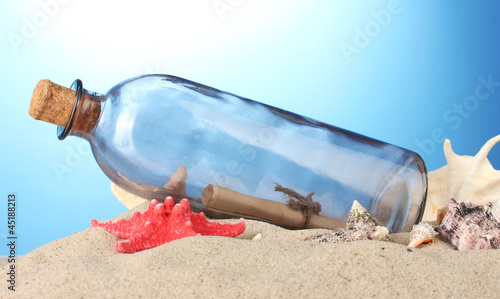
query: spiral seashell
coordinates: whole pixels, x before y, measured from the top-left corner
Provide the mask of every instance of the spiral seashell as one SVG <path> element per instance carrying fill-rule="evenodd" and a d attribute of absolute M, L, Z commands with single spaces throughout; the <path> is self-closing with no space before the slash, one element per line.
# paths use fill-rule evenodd
<path fill-rule="evenodd" d="M 447 205 L 449 210 L 442 222 L 436 229 L 442 238 L 450 242 L 453 247 L 458 250 L 481 249 L 500 249 L 500 227 L 491 223 L 491 218 L 483 205 L 479 205 L 469 202 L 462 202 L 458 203 L 452 198 Z"/>
<path fill-rule="evenodd" d="M 415 248 L 419 246 L 424 243 L 429 243 L 433 244 L 434 242 L 434 237 L 438 234 L 430 224 L 421 222 L 417 225 L 414 225 L 411 232 L 410 233 L 410 242 L 408 246 L 408 247 L 412 247 Z"/>

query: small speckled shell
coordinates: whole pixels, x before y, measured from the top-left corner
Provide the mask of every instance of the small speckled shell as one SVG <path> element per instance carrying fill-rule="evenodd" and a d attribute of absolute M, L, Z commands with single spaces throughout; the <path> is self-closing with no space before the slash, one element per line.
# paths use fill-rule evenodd
<path fill-rule="evenodd" d="M 427 223 L 421 223 L 417 225 L 414 225 L 410 234 L 410 242 L 408 246 L 411 247 L 415 248 L 419 246 L 424 243 L 434 243 L 434 238 L 437 234 L 437 233 L 431 225 Z"/>
<path fill-rule="evenodd" d="M 332 243 L 342 243 L 363 240 L 375 240 L 384 241 L 388 240 L 389 230 L 385 227 L 364 208 L 359 202 L 355 200 L 350 211 L 349 217 L 346 223 L 346 228 L 338 228 L 328 233 L 312 236 L 305 239 L 306 241 L 310 241 Z"/>
<path fill-rule="evenodd" d="M 347 223 L 346 222 L 346 227 L 351 227 L 355 225 L 356 224 L 363 224 L 369 226 L 383 226 L 380 222 L 367 211 L 359 202 L 355 200 L 352 205 Z"/>

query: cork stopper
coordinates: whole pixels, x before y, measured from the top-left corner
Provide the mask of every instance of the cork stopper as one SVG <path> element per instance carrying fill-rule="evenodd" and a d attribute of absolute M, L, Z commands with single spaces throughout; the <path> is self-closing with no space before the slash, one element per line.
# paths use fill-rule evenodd
<path fill-rule="evenodd" d="M 35 119 L 61 126 L 66 126 L 70 118 L 73 109 L 76 91 L 54 83 L 49 80 L 41 80 L 36 86 L 31 99 L 29 110 L 29 114 Z"/>

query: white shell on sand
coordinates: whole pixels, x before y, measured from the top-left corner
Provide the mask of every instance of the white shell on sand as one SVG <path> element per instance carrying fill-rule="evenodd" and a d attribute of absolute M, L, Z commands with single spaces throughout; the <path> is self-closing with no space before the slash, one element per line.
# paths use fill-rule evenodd
<path fill-rule="evenodd" d="M 417 225 L 414 225 L 411 232 L 410 233 L 410 242 L 408 246 L 408 247 L 412 247 L 415 248 L 419 246 L 424 243 L 434 243 L 434 238 L 438 233 L 434 230 L 433 226 L 427 223 L 422 222 Z"/>
<path fill-rule="evenodd" d="M 458 202 L 471 202 L 482 205 L 486 204 L 500 198 L 500 171 L 493 168 L 487 157 L 488 154 L 494 145 L 500 141 L 500 134 L 486 142 L 486 143 L 474 157 L 470 156 L 461 156 L 454 153 L 449 140 L 445 140 L 444 145 L 444 153 L 448 164 L 443 167 L 428 173 L 428 177 L 429 183 L 427 201 L 422 221 L 428 222 L 437 220 L 438 210 L 444 208 L 449 200 L 453 198 Z"/>

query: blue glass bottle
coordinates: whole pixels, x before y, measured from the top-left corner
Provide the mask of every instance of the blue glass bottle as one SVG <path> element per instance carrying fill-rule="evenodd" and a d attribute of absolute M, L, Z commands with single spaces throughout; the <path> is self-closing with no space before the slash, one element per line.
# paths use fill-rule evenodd
<path fill-rule="evenodd" d="M 287 194 L 275 191 L 278 185 L 303 195 L 314 194 L 309 197 L 322 206 L 319 215 L 333 219 L 338 223 L 346 220 L 353 201 L 358 201 L 393 232 L 409 230 L 422 217 L 427 189 L 427 175 L 423 159 L 414 152 L 283 110 L 177 77 L 165 75 L 146 75 L 129 79 L 115 86 L 105 95 L 88 92 L 82 88 L 81 81 L 77 80 L 71 88 L 76 91 L 65 96 L 68 107 L 74 107 L 74 112 L 59 123 L 58 133 L 61 140 L 69 134 L 89 140 L 94 155 L 101 168 L 111 180 L 127 191 L 148 199 L 162 199 L 169 194 L 178 200 L 184 197 L 189 199 L 192 207 L 213 217 L 224 217 L 235 214 L 205 207 L 201 199 L 204 189 L 210 185 L 220 186 L 244 195 L 286 204 Z M 180 193 L 164 187 L 169 178 L 181 167 L 187 171 L 186 188 Z"/>

